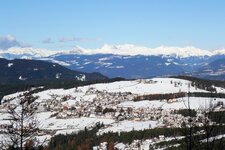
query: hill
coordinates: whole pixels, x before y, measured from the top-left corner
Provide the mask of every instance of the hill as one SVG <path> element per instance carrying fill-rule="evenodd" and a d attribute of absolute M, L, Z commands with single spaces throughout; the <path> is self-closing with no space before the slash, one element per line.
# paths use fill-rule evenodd
<path fill-rule="evenodd" d="M 86 73 L 78 71 L 74 71 L 55 63 L 51 63 L 43 61 L 37 60 L 32 60 L 18 59 L 12 60 L 0 59 L 0 69 L 1 67 L 0 74 L 0 83 L 2 84 L 6 84 L 27 83 L 33 83 L 46 80 L 69 80 L 67 79 L 74 80 L 83 81 L 100 80 L 104 80 L 109 78 L 106 77 L 99 73 Z"/>

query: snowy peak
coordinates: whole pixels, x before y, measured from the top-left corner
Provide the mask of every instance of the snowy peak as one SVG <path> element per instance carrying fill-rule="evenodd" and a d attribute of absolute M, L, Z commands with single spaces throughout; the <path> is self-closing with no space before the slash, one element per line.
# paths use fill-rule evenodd
<path fill-rule="evenodd" d="M 84 54 L 88 53 L 84 51 L 86 51 L 84 48 L 77 46 L 75 47 L 71 50 L 63 50 L 58 52 L 53 55 L 55 56 L 64 55 L 79 54 Z"/>
<path fill-rule="evenodd" d="M 154 48 L 150 48 L 141 46 L 138 46 L 130 44 L 126 44 L 122 45 L 104 45 L 100 48 L 94 49 L 86 49 L 81 47 L 77 47 L 73 50 L 66 52 L 63 53 L 66 54 L 85 54 L 89 55 L 94 54 L 105 54 L 124 55 L 128 55 L 132 56 L 139 55 L 151 56 L 151 55 L 155 56 L 162 55 L 168 55 L 180 57 L 202 56 L 211 56 L 217 54 L 225 54 L 225 50 L 223 51 L 216 51 L 216 54 L 214 51 L 210 51 L 204 50 L 197 48 L 189 46 L 190 47 L 172 47 L 162 46 Z"/>
<path fill-rule="evenodd" d="M 170 47 L 162 46 L 154 48 L 149 48 L 140 46 L 130 45 L 127 44 L 125 45 L 111 46 L 113 48 L 111 52 L 114 53 L 124 55 L 161 55 L 173 55 L 183 57 L 195 56 L 199 56 L 212 55 L 210 52 L 202 50 L 192 47 L 186 47 L 182 48 L 178 47 Z M 105 49 L 110 46 L 105 46 L 104 45 L 102 49 Z"/>
<path fill-rule="evenodd" d="M 225 55 L 225 49 L 220 49 L 222 50 L 217 50 L 213 51 L 214 53 L 214 55 Z"/>
<path fill-rule="evenodd" d="M 176 47 L 168 47 L 162 46 L 157 48 L 151 49 L 151 50 L 155 52 L 157 55 L 157 53 L 163 55 L 173 55 L 181 57 L 185 57 L 198 56 L 212 56 L 213 54 L 213 52 L 205 50 L 204 50 L 197 48 L 188 46 L 190 47 L 182 47 L 184 48 Z"/>
<path fill-rule="evenodd" d="M 43 49 L 36 49 L 31 47 L 27 48 L 28 47 L 24 48 L 16 47 L 12 47 L 12 48 L 7 49 L 9 50 L 2 50 L 0 51 L 0 55 L 4 54 L 19 55 L 29 55 L 35 57 L 47 57 L 56 53 L 57 53 L 57 52 L 49 50 Z"/>
<path fill-rule="evenodd" d="M 184 58 L 195 56 L 197 57 L 208 56 L 221 55 L 225 55 L 225 49 L 212 51 L 200 49 L 192 46 L 182 47 L 176 47 L 162 46 L 154 48 L 152 48 L 141 46 L 134 45 L 130 44 L 116 45 L 108 45 L 106 44 L 102 46 L 103 47 L 93 49 L 85 48 L 77 46 L 75 47 L 71 50 L 62 50 L 58 51 L 42 49 L 38 49 L 30 47 L 23 48 L 17 47 L 13 47 L 7 50 L 0 50 L 0 57 L 5 58 L 4 56 L 7 54 L 12 55 L 16 55 L 31 56 L 31 58 L 37 58 L 54 56 L 67 55 L 72 55 L 77 54 L 84 55 L 105 54 L 123 55 L 134 56 L 138 55 L 151 56 L 172 56 Z"/>

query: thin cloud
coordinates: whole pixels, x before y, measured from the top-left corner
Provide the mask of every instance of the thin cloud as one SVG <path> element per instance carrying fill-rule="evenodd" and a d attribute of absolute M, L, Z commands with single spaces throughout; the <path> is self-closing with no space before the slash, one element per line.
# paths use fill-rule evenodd
<path fill-rule="evenodd" d="M 8 35 L 6 36 L 0 36 L 0 49 L 5 50 L 6 50 L 12 47 L 28 47 L 31 45 L 27 44 L 23 43 L 24 42 L 19 42 L 16 38 L 16 37 L 12 35 Z"/>
<path fill-rule="evenodd" d="M 74 37 L 70 38 L 66 37 L 63 37 L 59 39 L 59 42 L 63 43 L 66 42 L 89 42 L 98 41 L 98 39 L 92 38 L 82 38 Z"/>
<path fill-rule="evenodd" d="M 47 44 L 54 43 L 51 38 L 47 38 L 43 40 L 42 43 Z"/>

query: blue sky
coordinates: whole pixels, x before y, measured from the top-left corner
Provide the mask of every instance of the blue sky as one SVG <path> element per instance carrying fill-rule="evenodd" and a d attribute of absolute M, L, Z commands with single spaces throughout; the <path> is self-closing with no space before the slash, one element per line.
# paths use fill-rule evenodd
<path fill-rule="evenodd" d="M 155 47 L 163 45 L 170 46 L 193 46 L 206 49 L 219 49 L 225 47 L 225 0 L 134 0 L 42 0 L 2 0 L 0 3 L 0 16 L 1 20 L 0 25 L 0 40 L 4 39 L 0 44 L 4 44 L 5 41 L 4 37 L 8 35 L 13 36 L 18 43 L 29 44 L 36 48 L 59 49 L 69 49 L 77 45 L 87 48 L 96 48 L 106 44 L 132 44 L 150 47 Z"/>

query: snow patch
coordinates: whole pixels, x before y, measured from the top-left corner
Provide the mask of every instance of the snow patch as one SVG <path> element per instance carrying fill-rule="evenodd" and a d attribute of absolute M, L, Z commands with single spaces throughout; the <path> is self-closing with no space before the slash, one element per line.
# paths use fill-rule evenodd
<path fill-rule="evenodd" d="M 85 81 L 86 80 L 86 76 L 83 74 L 79 74 L 81 75 L 74 77 L 78 80 L 81 81 Z"/>
<path fill-rule="evenodd" d="M 19 80 L 23 80 L 24 81 L 28 79 L 21 76 L 19 76 Z"/>
<path fill-rule="evenodd" d="M 13 67 L 13 63 L 8 63 L 8 64 L 9 69 L 12 65 Z"/>

